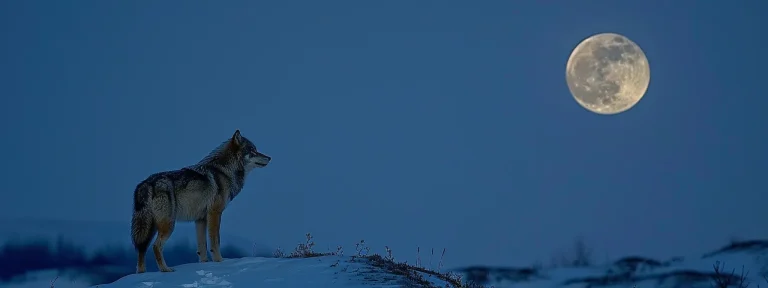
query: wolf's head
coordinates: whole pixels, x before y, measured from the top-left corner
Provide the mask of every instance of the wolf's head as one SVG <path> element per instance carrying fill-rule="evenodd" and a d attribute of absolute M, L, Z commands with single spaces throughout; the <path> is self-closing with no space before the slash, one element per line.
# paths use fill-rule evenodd
<path fill-rule="evenodd" d="M 254 144 L 248 139 L 241 135 L 240 131 L 236 130 L 230 141 L 234 149 L 237 150 L 235 154 L 237 155 L 238 161 L 242 161 L 242 164 L 246 172 L 248 172 L 255 168 L 262 168 L 268 165 L 272 158 L 258 151 Z"/>

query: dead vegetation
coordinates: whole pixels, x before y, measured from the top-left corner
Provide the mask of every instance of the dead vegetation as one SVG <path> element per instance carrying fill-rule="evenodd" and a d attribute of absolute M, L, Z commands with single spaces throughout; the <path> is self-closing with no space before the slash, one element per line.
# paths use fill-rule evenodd
<path fill-rule="evenodd" d="M 362 240 L 355 244 L 355 253 L 345 262 L 364 262 L 389 274 L 372 276 L 378 272 L 374 270 L 362 271 L 350 271 L 362 274 L 369 274 L 363 278 L 368 281 L 398 281 L 406 287 L 417 287 L 440 288 L 431 281 L 437 279 L 445 283 L 445 288 L 484 288 L 485 286 L 463 279 L 458 272 L 441 272 L 446 251 L 444 248 L 439 254 L 440 257 L 436 268 L 432 269 L 435 256 L 435 250 L 431 248 L 429 256 L 428 267 L 422 266 L 421 248 L 416 248 L 416 264 L 409 264 L 405 261 L 397 262 L 390 247 L 384 246 L 384 254 L 370 253 L 371 249 L 365 245 L 366 241 Z M 734 268 L 729 274 L 725 269 L 725 264 L 718 261 L 713 266 L 715 272 L 678 271 L 665 276 L 667 278 L 675 276 L 685 276 L 694 282 L 710 280 L 713 288 L 750 288 L 749 272 L 742 267 L 739 275 Z M 291 258 L 306 258 L 335 255 L 344 256 L 342 246 L 338 246 L 336 251 L 316 252 L 313 248 L 315 244 L 310 233 L 306 233 L 306 242 L 299 243 L 291 253 L 287 254 L 279 248 L 274 253 L 274 257 Z M 552 263 L 557 267 L 583 267 L 592 265 L 591 250 L 580 240 L 576 240 L 571 256 L 562 254 Z M 598 286 L 636 283 L 642 279 L 632 277 L 632 272 L 619 275 L 610 275 L 603 277 L 570 279 L 563 284 L 585 283 L 591 286 Z M 330 266 L 337 267 L 342 265 L 342 261 L 338 260 Z M 654 261 L 651 266 L 664 266 Z M 392 275 L 401 276 L 397 280 Z M 342 271 L 347 272 L 346 266 Z M 764 277 L 767 284 L 768 278 Z M 754 287 L 760 288 L 760 284 Z M 644 263 L 649 261 L 639 261 Z"/>
<path fill-rule="evenodd" d="M 435 250 L 431 249 L 429 264 L 430 268 L 424 267 L 421 260 L 421 250 L 418 246 L 416 250 L 417 256 L 416 265 L 410 264 L 406 261 L 400 262 L 396 261 L 392 251 L 388 246 L 384 246 L 385 254 L 370 253 L 371 249 L 362 240 L 355 244 L 355 253 L 346 262 L 363 262 L 380 270 L 350 271 L 362 275 L 366 281 L 396 281 L 408 287 L 442 288 L 429 281 L 436 279 L 446 283 L 445 288 L 485 288 L 481 285 L 463 280 L 460 274 L 452 272 L 441 272 L 446 249 L 442 250 L 436 270 L 432 270 L 432 261 L 435 256 Z M 306 242 L 298 244 L 294 251 L 287 255 L 280 247 L 275 251 L 274 256 L 281 258 L 308 258 L 324 256 L 343 256 L 344 254 L 342 246 L 338 246 L 336 251 L 321 253 L 313 250 L 315 244 L 310 233 L 306 233 Z M 343 263 L 338 259 L 330 267 L 338 267 Z M 370 276 L 384 270 L 388 275 Z M 341 272 L 347 272 L 348 267 L 343 267 Z M 401 276 L 393 279 L 392 275 Z"/>
<path fill-rule="evenodd" d="M 305 234 L 306 239 L 304 243 L 299 243 L 291 253 L 287 255 L 285 253 L 279 246 L 273 254 L 274 258 L 308 258 L 325 256 L 338 255 L 343 256 L 343 250 L 341 246 L 337 246 L 337 251 L 333 252 L 318 252 L 314 251 L 315 244 L 313 240 L 313 236 L 309 233 Z"/>
<path fill-rule="evenodd" d="M 713 284 L 713 288 L 748 288 L 751 284 L 748 279 L 749 271 L 744 269 L 743 265 L 739 274 L 736 274 L 736 269 L 734 268 L 730 273 L 724 272 L 725 264 L 719 261 L 715 261 L 717 262 L 713 265 L 714 273 L 712 278 Z M 768 283 L 768 276 L 763 275 L 763 279 Z M 755 287 L 760 288 L 759 284 Z"/>

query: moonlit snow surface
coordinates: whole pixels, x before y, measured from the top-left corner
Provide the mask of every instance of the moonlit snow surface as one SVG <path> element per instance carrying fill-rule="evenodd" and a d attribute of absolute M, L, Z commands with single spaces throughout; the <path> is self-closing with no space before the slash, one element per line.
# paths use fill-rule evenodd
<path fill-rule="evenodd" d="M 388 275 L 379 269 L 366 264 L 365 260 L 350 261 L 352 257 L 332 256 L 319 257 L 298 259 L 276 258 L 255 258 L 228 259 L 219 263 L 210 262 L 185 264 L 174 267 L 177 271 L 168 273 L 156 272 L 128 275 L 111 284 L 98 285 L 102 288 L 145 288 L 178 287 L 192 288 L 201 287 L 266 287 L 289 288 L 326 287 L 401 287 L 399 275 Z M 437 279 L 432 279 L 434 284 L 444 288 L 445 283 Z"/>
<path fill-rule="evenodd" d="M 232 258 L 219 263 L 213 262 L 176 265 L 169 263 L 178 271 L 169 273 L 149 272 L 135 275 L 135 254 L 131 253 L 129 267 L 111 264 L 94 267 L 62 266 L 56 269 L 27 270 L 11 279 L 0 279 L 0 288 L 31 288 L 50 287 L 54 279 L 54 288 L 76 288 L 93 287 L 116 288 L 192 287 L 269 287 L 282 288 L 305 287 L 402 287 L 402 277 L 372 266 L 367 261 L 358 259 L 353 262 L 351 256 L 331 256 L 297 259 L 258 257 Z M 529 267 L 494 267 L 484 266 L 462 267 L 446 267 L 462 275 L 465 280 L 480 280 L 485 287 L 546 288 L 554 287 L 583 288 L 595 283 L 608 283 L 599 288 L 679 288 L 711 288 L 713 267 L 720 260 L 729 274 L 734 268 L 738 274 L 743 266 L 753 287 L 768 287 L 761 275 L 768 274 L 768 241 L 745 241 L 693 255 L 681 255 L 685 258 L 646 259 L 639 255 L 602 261 L 591 267 L 577 268 L 542 268 L 531 275 Z M 56 239 L 59 235 L 71 236 L 66 238 L 91 249 L 112 243 L 130 242 L 125 231 L 127 227 L 118 223 L 87 223 L 60 221 L 6 221 L 4 233 L 0 233 L 0 240 L 18 239 L 23 241 L 38 239 L 35 235 Z M 194 227 L 186 227 L 187 233 L 178 233 L 177 241 L 183 242 L 194 238 Z M 445 283 L 428 275 L 423 275 L 425 279 L 433 283 L 435 287 L 445 287 Z M 413 255 L 394 255 L 400 260 L 415 263 Z M 8 276 L 16 267 L 9 263 L 3 272 Z M 194 248 L 190 247 L 188 252 L 194 259 Z M 514 255 L 509 255 L 509 263 L 515 263 Z M 117 277 L 104 277 L 106 273 L 111 273 Z M 374 248 L 370 253 L 385 252 Z"/>
<path fill-rule="evenodd" d="M 400 276 L 389 274 L 360 261 L 352 262 L 348 256 L 326 256 L 316 258 L 294 259 L 258 258 L 228 259 L 220 263 L 195 263 L 176 266 L 177 271 L 169 273 L 153 272 L 129 275 L 113 283 L 99 286 L 105 288 L 214 287 L 274 287 L 278 288 L 321 287 L 405 287 L 398 280 Z M 626 288 L 635 286 L 639 288 L 711 288 L 714 263 L 719 260 L 729 274 L 734 268 L 739 274 L 743 264 L 745 271 L 750 271 L 747 276 L 752 285 L 768 286 L 761 275 L 768 267 L 768 242 L 760 242 L 755 245 L 678 259 L 659 259 L 657 264 L 628 261 L 639 257 L 627 257 L 622 261 L 582 268 L 556 268 L 539 270 L 536 275 L 527 278 L 510 281 L 501 275 L 488 274 L 488 281 L 484 287 L 547 288 L 561 287 L 576 288 L 588 288 L 590 283 L 605 281 L 601 288 Z M 424 277 L 438 287 L 445 287 L 445 283 L 434 278 Z M 516 269 L 508 267 L 501 270 L 508 273 Z M 464 279 L 470 278 L 465 274 Z"/>

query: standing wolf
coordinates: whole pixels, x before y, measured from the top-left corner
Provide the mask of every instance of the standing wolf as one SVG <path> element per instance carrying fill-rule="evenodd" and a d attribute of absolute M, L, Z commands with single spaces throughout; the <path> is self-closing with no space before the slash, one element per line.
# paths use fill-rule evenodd
<path fill-rule="evenodd" d="M 138 184 L 134 192 L 134 203 L 131 230 L 132 241 L 138 253 L 137 273 L 146 272 L 145 256 L 150 243 L 157 232 L 158 235 L 153 246 L 156 261 L 160 271 L 169 272 L 175 271 L 166 265 L 163 255 L 163 246 L 172 234 L 176 221 L 196 222 L 197 252 L 200 262 L 208 261 L 206 247 L 206 227 L 209 236 L 213 261 L 218 262 L 223 260 L 220 251 L 220 224 L 222 213 L 226 206 L 242 189 L 246 175 L 254 168 L 263 168 L 271 161 L 271 157 L 258 152 L 254 144 L 237 130 L 232 137 L 223 143 L 197 164 L 173 171 L 162 172 L 154 174 Z"/>

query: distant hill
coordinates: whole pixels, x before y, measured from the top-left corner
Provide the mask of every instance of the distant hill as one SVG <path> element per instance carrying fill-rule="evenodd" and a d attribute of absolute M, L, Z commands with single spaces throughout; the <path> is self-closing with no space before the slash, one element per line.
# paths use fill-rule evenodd
<path fill-rule="evenodd" d="M 743 272 L 746 287 L 768 287 L 768 245 L 768 240 L 735 241 L 714 251 L 691 257 L 679 257 L 663 260 L 652 259 L 640 256 L 629 256 L 621 258 L 606 265 L 597 265 L 586 267 L 570 267 L 554 268 L 473 266 L 453 270 L 464 275 L 464 279 L 487 286 L 501 287 L 528 287 L 532 288 L 551 287 L 596 288 L 600 287 L 611 288 L 627 287 L 648 288 L 706 288 L 719 287 L 713 283 L 718 279 L 731 281 L 733 287 L 738 287 L 737 283 Z M 716 271 L 715 266 L 721 271 Z"/>
<path fill-rule="evenodd" d="M 34 239 L 48 239 L 52 240 L 60 238 L 84 247 L 89 251 L 107 246 L 132 247 L 130 237 L 130 222 L 84 221 L 74 221 L 43 219 L 0 219 L 0 224 L 3 228 L 0 232 L 0 244 L 11 241 L 26 241 Z M 167 244 L 172 245 L 194 243 L 195 239 L 194 225 L 190 223 L 178 223 L 173 235 Z M 240 237 L 222 233 L 222 246 L 233 246 L 243 250 L 250 251 L 254 249 L 254 242 Z M 257 250 L 264 250 L 260 252 L 270 252 L 269 248 L 262 246 L 257 246 Z"/>

